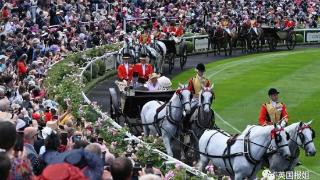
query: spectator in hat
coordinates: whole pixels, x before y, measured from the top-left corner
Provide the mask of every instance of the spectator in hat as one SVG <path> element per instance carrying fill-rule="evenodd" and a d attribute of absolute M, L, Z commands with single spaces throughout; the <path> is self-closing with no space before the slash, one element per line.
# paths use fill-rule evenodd
<path fill-rule="evenodd" d="M 145 54 L 141 54 L 140 57 L 140 63 L 135 64 L 134 68 L 134 72 L 137 72 L 139 77 L 139 80 L 144 83 L 148 81 L 149 77 L 153 72 L 153 66 L 148 63 L 146 63 L 147 55 Z"/>
<path fill-rule="evenodd" d="M 41 175 L 35 178 L 37 180 L 54 180 L 58 179 L 63 180 L 75 180 L 73 179 L 82 180 L 87 180 L 83 173 L 79 168 L 67 163 L 56 163 L 58 164 L 53 164 L 46 167 Z"/>
<path fill-rule="evenodd" d="M 120 81 L 125 80 L 128 82 L 131 82 L 132 79 L 134 66 L 128 62 L 131 57 L 130 58 L 130 54 L 126 53 L 124 55 L 123 53 L 122 60 L 123 58 L 123 63 L 118 66 L 118 77 Z"/>

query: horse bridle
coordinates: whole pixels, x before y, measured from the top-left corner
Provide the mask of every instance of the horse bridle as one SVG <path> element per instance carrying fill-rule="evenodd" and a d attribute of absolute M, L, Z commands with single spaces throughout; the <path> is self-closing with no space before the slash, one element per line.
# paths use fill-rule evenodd
<path fill-rule="evenodd" d="M 188 102 L 183 102 L 182 99 L 183 97 L 181 93 L 183 92 L 181 91 L 188 90 L 187 88 L 182 88 L 184 89 L 178 89 L 175 93 L 177 94 L 182 105 L 182 107 L 175 106 L 171 105 L 171 101 L 166 105 L 169 110 L 168 110 L 166 115 L 170 123 L 171 122 L 173 124 L 178 126 L 177 121 L 172 118 L 171 108 L 173 108 L 185 110 L 185 106 L 186 104 L 190 104 L 191 107 L 191 103 L 190 101 Z M 192 94 L 191 92 L 190 99 L 191 100 L 192 98 Z"/>
<path fill-rule="evenodd" d="M 210 106 L 208 107 L 210 107 L 213 101 L 214 98 L 215 100 L 215 96 L 214 91 L 212 91 L 207 88 L 205 88 L 201 93 L 200 95 L 201 103 L 199 106 L 205 107 L 203 106 L 208 105 Z M 204 98 L 203 97 L 202 93 L 204 92 L 211 92 L 212 96 L 210 100 L 210 102 L 205 102 L 207 103 L 202 104 Z"/>
<path fill-rule="evenodd" d="M 290 138 L 293 142 L 294 142 L 300 147 L 305 148 L 308 144 L 312 143 L 314 138 L 315 138 L 315 131 L 310 127 L 312 126 L 307 125 L 300 126 L 302 125 L 300 125 L 297 130 L 297 135 L 295 140 L 294 140 Z M 312 132 L 312 136 L 311 140 L 310 140 L 307 142 L 305 142 L 305 135 L 303 134 L 303 130 L 306 129 L 310 129 Z M 297 139 L 299 136 L 301 143 L 301 145 L 298 144 Z"/>
<path fill-rule="evenodd" d="M 281 131 L 284 131 L 284 128 L 279 128 L 281 129 L 273 129 L 271 132 L 271 139 L 275 139 L 276 144 L 277 148 L 278 149 L 288 146 L 288 143 L 281 145 L 278 144 L 282 141 L 282 138 L 280 134 Z M 288 141 L 290 138 L 289 134 L 286 132 L 287 138 Z"/>

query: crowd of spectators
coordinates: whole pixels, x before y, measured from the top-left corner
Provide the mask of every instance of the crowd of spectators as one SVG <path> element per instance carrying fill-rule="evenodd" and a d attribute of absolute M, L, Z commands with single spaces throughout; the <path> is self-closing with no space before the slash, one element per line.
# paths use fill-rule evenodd
<path fill-rule="evenodd" d="M 58 104 L 49 98 L 42 83 L 46 75 L 46 70 L 53 64 L 59 61 L 69 52 L 83 51 L 84 49 L 106 44 L 122 41 L 125 33 L 123 28 L 125 23 L 126 31 L 131 32 L 140 30 L 146 27 L 153 28 L 158 27 L 163 28 L 173 23 L 182 24 L 186 31 L 199 32 L 205 27 L 206 23 L 219 22 L 223 16 L 227 15 L 230 19 L 231 23 L 236 24 L 249 19 L 256 19 L 262 23 L 271 25 L 286 17 L 293 19 L 300 28 L 314 28 L 318 26 L 320 10 L 320 0 L 274 0 L 270 1 L 254 0 L 245 1 L 241 0 L 233 1 L 161 0 L 125 0 L 121 1 L 111 0 L 50 0 L 0 0 L 0 21 L 1 25 L 0 34 L 0 173 L 0 179 L 60 179 L 109 179 L 130 179 L 134 169 L 130 158 L 120 157 L 115 158 L 108 150 L 105 143 L 97 138 L 88 139 L 79 128 L 70 111 L 72 105 L 68 99 L 64 100 L 69 108 L 65 111 L 61 111 Z M 143 179 L 156 179 L 162 176 L 158 169 L 151 169 L 156 176 L 149 175 Z"/>

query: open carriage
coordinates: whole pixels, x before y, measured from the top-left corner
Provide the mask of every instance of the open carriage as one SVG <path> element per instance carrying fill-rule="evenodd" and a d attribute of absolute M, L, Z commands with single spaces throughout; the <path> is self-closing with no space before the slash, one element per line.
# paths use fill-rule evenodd
<path fill-rule="evenodd" d="M 276 49 L 278 41 L 280 40 L 284 40 L 285 42 L 286 47 L 287 45 L 288 50 L 292 50 L 295 48 L 296 42 L 296 35 L 293 29 L 283 30 L 279 29 L 275 27 L 262 27 L 264 39 L 266 40 L 269 46 L 269 50 L 272 51 Z"/>
<path fill-rule="evenodd" d="M 122 119 L 129 127 L 131 132 L 135 134 L 140 134 L 142 130 L 141 129 L 141 122 L 140 113 L 143 106 L 148 102 L 154 100 L 165 102 L 169 101 L 173 95 L 175 91 L 167 90 L 169 91 L 153 91 L 143 90 L 143 88 L 139 89 L 133 89 L 132 87 L 128 87 L 121 83 L 116 82 L 117 86 L 116 88 L 109 88 L 110 96 L 110 113 L 111 117 L 119 123 Z"/>
<path fill-rule="evenodd" d="M 176 57 L 177 58 L 179 58 L 181 71 L 182 70 L 186 63 L 187 59 L 187 47 L 185 43 L 185 42 L 180 40 L 180 43 L 178 39 L 174 40 L 175 39 L 170 39 L 168 40 L 161 40 L 165 45 L 167 49 L 166 57 L 165 59 L 165 63 L 169 65 L 169 73 L 171 73 L 174 67 Z"/>

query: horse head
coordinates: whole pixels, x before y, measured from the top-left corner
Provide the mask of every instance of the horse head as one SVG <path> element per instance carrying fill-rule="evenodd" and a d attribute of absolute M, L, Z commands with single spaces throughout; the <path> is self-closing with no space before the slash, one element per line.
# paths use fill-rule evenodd
<path fill-rule="evenodd" d="M 315 137 L 315 131 L 311 128 L 310 124 L 313 122 L 311 121 L 307 123 L 300 122 L 297 128 L 296 127 L 297 138 L 296 142 L 298 145 L 303 147 L 305 151 L 306 156 L 314 156 L 316 153 L 316 149 L 313 140 Z"/>
<path fill-rule="evenodd" d="M 183 108 L 187 114 L 189 114 L 191 110 L 191 104 L 192 94 L 190 90 L 184 85 L 179 84 L 179 88 L 177 89 L 176 93 L 178 96 L 183 107 Z"/>
<path fill-rule="evenodd" d="M 288 141 L 290 138 L 289 134 L 285 131 L 283 127 L 276 123 L 274 123 L 273 128 L 271 131 L 271 146 L 276 148 L 279 153 L 283 156 L 287 158 L 291 156 L 290 150 L 288 145 Z"/>
<path fill-rule="evenodd" d="M 199 103 L 201 107 L 202 105 L 204 112 L 209 113 L 211 108 L 210 108 L 212 104 L 214 99 L 215 99 L 215 95 L 213 89 L 213 85 L 210 87 L 203 87 L 202 85 L 202 89 L 200 93 L 200 99 Z"/>

